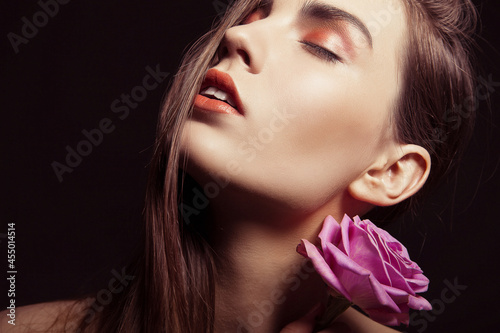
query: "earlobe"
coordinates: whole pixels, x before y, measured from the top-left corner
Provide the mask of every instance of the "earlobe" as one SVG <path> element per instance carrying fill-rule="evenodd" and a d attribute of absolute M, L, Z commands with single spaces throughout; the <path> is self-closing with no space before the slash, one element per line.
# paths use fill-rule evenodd
<path fill-rule="evenodd" d="M 423 147 L 415 145 L 402 145 L 392 156 L 386 157 L 381 157 L 382 161 L 378 160 L 363 174 L 357 179 L 349 185 L 348 190 L 351 196 L 356 199 L 377 206 L 391 206 L 403 201 L 417 192 L 421 189 L 427 179 L 430 172 L 431 164 L 430 154 Z"/>

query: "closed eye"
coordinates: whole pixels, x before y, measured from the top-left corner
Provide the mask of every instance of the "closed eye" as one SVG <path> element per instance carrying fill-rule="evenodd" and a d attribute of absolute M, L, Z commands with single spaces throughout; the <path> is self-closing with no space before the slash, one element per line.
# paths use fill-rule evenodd
<path fill-rule="evenodd" d="M 309 52 L 325 61 L 330 62 L 342 62 L 342 58 L 341 58 L 337 55 L 329 50 L 322 47 L 313 43 L 306 41 L 301 41 L 302 46 Z"/>

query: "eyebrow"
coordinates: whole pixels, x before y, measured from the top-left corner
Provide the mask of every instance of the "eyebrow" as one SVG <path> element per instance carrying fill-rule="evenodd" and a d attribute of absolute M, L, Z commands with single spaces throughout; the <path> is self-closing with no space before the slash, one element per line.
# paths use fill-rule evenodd
<path fill-rule="evenodd" d="M 364 36 L 368 42 L 370 48 L 373 48 L 372 36 L 364 23 L 359 19 L 355 16 L 345 11 L 331 5 L 319 2 L 308 0 L 304 4 L 300 11 L 300 16 L 302 17 L 324 21 L 329 21 L 340 20 L 345 21 L 349 23 L 358 29 Z"/>

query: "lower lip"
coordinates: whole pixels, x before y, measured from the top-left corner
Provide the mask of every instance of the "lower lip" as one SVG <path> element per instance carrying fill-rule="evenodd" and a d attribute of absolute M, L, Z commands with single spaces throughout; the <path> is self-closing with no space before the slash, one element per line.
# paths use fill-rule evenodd
<path fill-rule="evenodd" d="M 235 115 L 242 116 L 239 112 L 229 104 L 219 100 L 213 99 L 208 98 L 202 95 L 198 94 L 195 100 L 194 107 L 202 111 L 219 113 Z"/>

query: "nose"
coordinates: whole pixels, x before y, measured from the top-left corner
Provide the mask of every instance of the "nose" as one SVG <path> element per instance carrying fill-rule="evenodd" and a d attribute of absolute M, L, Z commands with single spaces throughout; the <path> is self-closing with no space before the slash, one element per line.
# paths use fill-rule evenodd
<path fill-rule="evenodd" d="M 221 62 L 228 61 L 230 62 L 230 66 L 238 64 L 242 65 L 249 72 L 253 74 L 259 73 L 262 69 L 266 60 L 269 49 L 268 46 L 269 44 L 262 24 L 259 21 L 248 24 L 235 26 L 227 30 L 219 49 L 219 55 Z"/>

